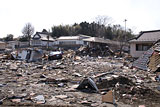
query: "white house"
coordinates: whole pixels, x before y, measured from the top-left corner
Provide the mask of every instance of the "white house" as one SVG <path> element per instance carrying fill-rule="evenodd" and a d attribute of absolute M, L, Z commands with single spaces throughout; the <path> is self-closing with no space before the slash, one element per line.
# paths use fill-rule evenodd
<path fill-rule="evenodd" d="M 83 41 L 83 39 L 88 38 L 91 36 L 83 35 L 79 35 L 77 36 L 62 36 L 57 39 L 58 40 L 54 42 L 54 46 L 65 48 L 68 49 L 66 48 L 70 48 L 74 49 L 78 48 L 83 45 L 88 45 L 84 43 L 86 42 Z"/>
<path fill-rule="evenodd" d="M 157 41 L 160 39 L 160 30 L 154 30 L 152 31 L 144 31 L 140 33 L 138 37 L 129 41 L 130 45 L 130 53 L 132 57 L 139 57 L 146 51 Z"/>
<path fill-rule="evenodd" d="M 77 49 L 81 46 L 87 46 L 91 47 L 104 46 L 116 47 L 117 48 L 119 44 L 120 43 L 116 41 L 112 41 L 108 39 L 105 39 L 97 37 L 93 37 L 85 35 L 79 35 L 75 36 L 62 36 L 57 39 L 54 43 L 54 46 L 66 49 Z"/>
<path fill-rule="evenodd" d="M 36 32 L 36 33 L 32 38 L 31 42 L 31 46 L 38 46 L 47 47 L 49 43 L 49 46 L 53 46 L 53 42 L 55 41 L 50 35 L 49 33 L 45 32 Z"/>

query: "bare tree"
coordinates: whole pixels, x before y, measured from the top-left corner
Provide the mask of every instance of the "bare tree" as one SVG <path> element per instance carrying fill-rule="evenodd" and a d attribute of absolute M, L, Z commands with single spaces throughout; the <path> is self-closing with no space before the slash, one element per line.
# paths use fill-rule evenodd
<path fill-rule="evenodd" d="M 29 47 L 30 45 L 31 36 L 32 36 L 34 32 L 34 28 L 31 23 L 27 23 L 22 30 L 23 36 L 26 37 L 27 37 L 27 39 L 29 42 Z"/>
<path fill-rule="evenodd" d="M 103 16 L 105 15 L 101 16 L 100 15 L 95 18 L 95 23 L 99 24 L 98 25 L 96 29 L 97 29 L 96 34 L 97 37 L 105 37 L 105 31 L 108 26 L 112 23 L 112 18 L 107 16 Z"/>
<path fill-rule="evenodd" d="M 106 26 L 111 24 L 112 22 L 113 24 L 113 21 L 111 17 L 103 15 L 98 15 L 95 19 L 95 21 L 97 24 Z"/>

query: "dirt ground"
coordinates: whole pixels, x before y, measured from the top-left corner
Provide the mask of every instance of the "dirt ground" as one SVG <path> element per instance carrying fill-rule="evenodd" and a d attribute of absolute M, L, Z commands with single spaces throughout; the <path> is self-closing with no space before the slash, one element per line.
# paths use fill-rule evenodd
<path fill-rule="evenodd" d="M 67 57 L 59 60 L 36 62 L 26 63 L 25 61 L 1 59 L 0 62 L 0 106 L 5 107 L 17 106 L 26 107 L 30 106 L 33 107 L 72 107 L 76 106 L 81 107 L 81 106 L 104 107 L 114 107 L 114 104 L 106 103 L 102 102 L 102 95 L 106 93 L 110 90 L 114 90 L 115 101 L 118 107 L 139 107 L 144 105 L 146 107 L 159 107 L 160 103 L 160 89 L 157 87 L 160 86 L 160 82 L 155 81 L 156 73 L 151 72 L 147 71 L 138 70 L 134 68 L 131 68 L 131 62 L 123 58 L 105 57 L 82 57 L 78 56 L 76 57 Z M 91 77 L 94 81 L 99 89 L 99 93 L 84 92 L 76 89 L 79 84 L 83 79 L 89 77 Z"/>

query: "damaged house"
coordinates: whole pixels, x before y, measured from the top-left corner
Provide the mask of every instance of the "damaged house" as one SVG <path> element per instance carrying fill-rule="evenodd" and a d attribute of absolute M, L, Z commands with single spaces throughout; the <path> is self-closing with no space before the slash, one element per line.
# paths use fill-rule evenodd
<path fill-rule="evenodd" d="M 75 36 L 62 36 L 57 39 L 58 40 L 54 42 L 54 45 L 57 47 L 65 49 L 77 49 L 82 46 L 87 45 L 86 42 L 83 41 L 83 39 L 88 38 L 90 38 L 90 36 L 84 35 L 79 35 Z"/>
<path fill-rule="evenodd" d="M 90 47 L 101 46 L 107 46 L 105 45 L 110 43 L 110 41 L 108 40 L 106 40 L 102 38 L 95 37 L 91 37 L 89 38 L 83 39 L 84 43 L 86 44 Z"/>
<path fill-rule="evenodd" d="M 55 41 L 50 35 L 48 32 L 36 32 L 36 33 L 32 38 L 31 42 L 31 46 L 36 47 L 47 47 L 49 44 L 50 47 L 53 46 L 53 42 Z"/>
<path fill-rule="evenodd" d="M 93 47 L 106 47 L 107 46 L 114 51 L 115 51 L 120 48 L 120 42 L 107 39 L 100 38 L 96 37 L 91 37 L 89 38 L 83 39 L 83 41 L 86 42 L 84 43 L 88 45 L 86 46 Z"/>
<path fill-rule="evenodd" d="M 139 57 L 151 47 L 156 41 L 160 39 L 160 30 L 153 30 L 151 31 L 144 31 L 140 33 L 138 37 L 129 41 L 130 45 L 130 53 L 132 57 Z"/>
<path fill-rule="evenodd" d="M 115 41 L 112 41 L 108 39 L 105 39 L 97 37 L 93 37 L 85 35 L 78 35 L 76 36 L 62 36 L 57 39 L 58 40 L 54 42 L 54 46 L 61 48 L 68 49 L 78 49 L 82 46 L 87 46 L 92 48 L 97 47 L 103 47 L 108 46 L 115 47 L 119 46 L 119 43 Z"/>

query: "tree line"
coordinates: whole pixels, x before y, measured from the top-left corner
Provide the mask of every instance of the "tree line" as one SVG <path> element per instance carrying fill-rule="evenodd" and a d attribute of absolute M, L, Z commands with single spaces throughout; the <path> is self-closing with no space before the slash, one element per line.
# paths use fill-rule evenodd
<path fill-rule="evenodd" d="M 80 34 L 86 35 L 94 37 L 100 37 L 106 39 L 117 40 L 121 40 L 125 38 L 126 40 L 130 40 L 129 39 L 134 37 L 135 36 L 132 31 L 131 29 L 127 29 L 125 32 L 124 28 L 120 25 L 109 25 L 105 26 L 105 25 L 94 22 L 88 23 L 90 22 L 83 21 L 85 22 L 78 23 L 80 24 L 76 23 L 72 25 L 62 25 L 54 26 L 52 27 L 52 31 L 51 33 L 52 37 L 56 38 L 62 36 L 74 36 Z"/>
<path fill-rule="evenodd" d="M 134 37 L 135 36 L 132 31 L 131 29 L 125 29 L 120 25 L 119 24 L 113 25 L 111 23 L 111 19 L 109 17 L 105 16 L 97 16 L 95 21 L 91 22 L 84 21 L 80 23 L 75 23 L 72 25 L 62 25 L 52 26 L 51 28 L 51 32 L 47 32 L 54 38 L 57 38 L 61 36 L 75 36 L 79 34 L 87 35 L 89 36 L 96 37 L 100 37 L 106 39 L 121 41 L 126 41 Z M 31 23 L 27 23 L 22 30 L 22 34 L 24 35 L 18 37 L 18 40 L 21 41 L 30 41 L 31 37 L 34 33 L 34 28 L 32 24 Z M 3 38 L 4 41 L 11 41 L 13 40 L 13 36 L 14 35 L 10 34 Z M 46 29 L 45 31 L 47 31 Z"/>

